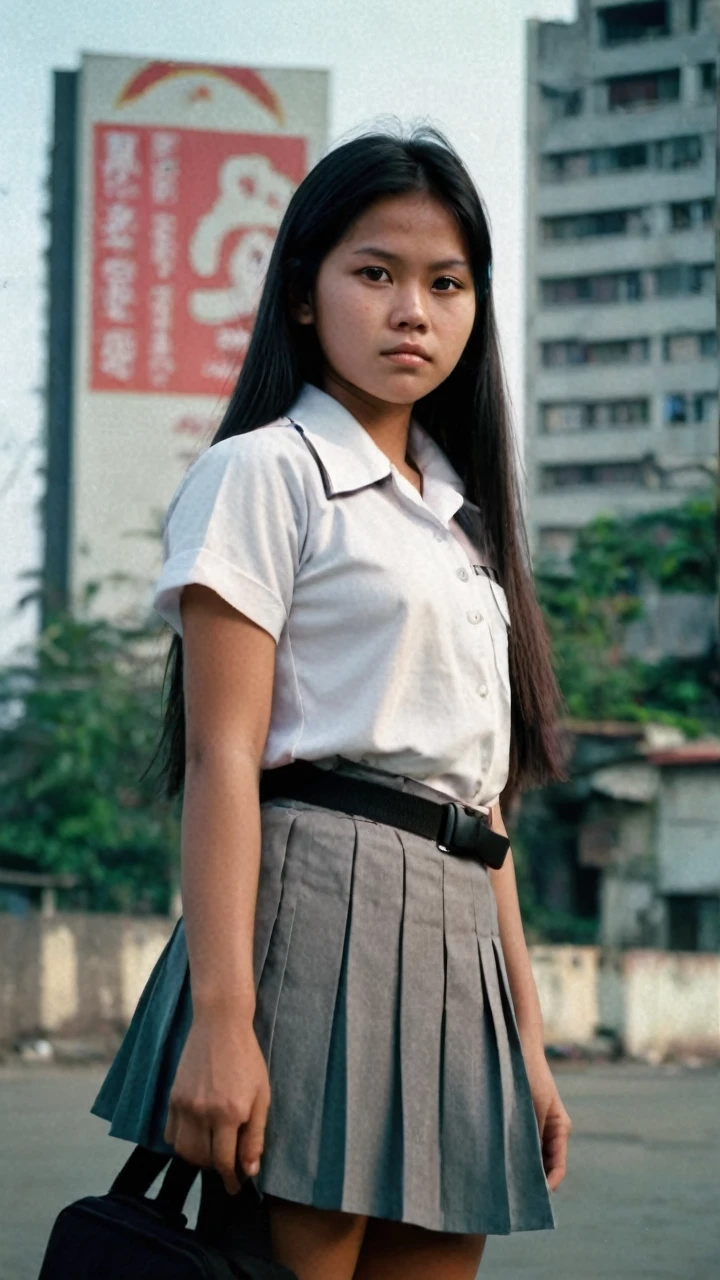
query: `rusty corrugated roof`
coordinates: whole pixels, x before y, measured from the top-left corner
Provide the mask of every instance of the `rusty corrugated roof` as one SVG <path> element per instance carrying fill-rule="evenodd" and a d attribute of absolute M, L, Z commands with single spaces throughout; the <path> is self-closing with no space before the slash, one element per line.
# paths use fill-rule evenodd
<path fill-rule="evenodd" d="M 714 764 L 720 765 L 720 739 L 705 739 L 687 743 L 676 747 L 646 752 L 645 757 L 648 761 L 659 766 L 684 766 Z"/>

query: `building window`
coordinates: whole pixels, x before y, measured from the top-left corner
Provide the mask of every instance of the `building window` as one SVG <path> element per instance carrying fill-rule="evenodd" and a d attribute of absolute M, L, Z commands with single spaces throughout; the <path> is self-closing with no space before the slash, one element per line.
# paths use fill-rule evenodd
<path fill-rule="evenodd" d="M 648 398 L 635 398 L 602 401 L 549 403 L 541 406 L 541 429 L 544 434 L 553 434 L 572 431 L 643 425 L 649 423 L 650 413 Z"/>
<path fill-rule="evenodd" d="M 653 144 L 653 167 L 663 170 L 678 170 L 696 166 L 701 163 L 703 152 L 703 141 L 701 135 L 688 135 L 660 141 Z"/>
<path fill-rule="evenodd" d="M 584 429 L 584 408 L 583 404 L 566 403 L 564 404 L 548 404 L 541 406 L 541 429 L 544 434 L 553 434 Z"/>
<path fill-rule="evenodd" d="M 565 242 L 594 237 L 618 235 L 643 235 L 650 231 L 649 212 L 643 208 L 613 210 L 567 216 L 544 218 L 541 223 L 543 241 L 548 242 Z"/>
<path fill-rule="evenodd" d="M 585 153 L 589 158 L 589 171 L 594 176 L 606 173 L 625 172 L 640 168 L 647 167 L 649 160 L 649 147 L 647 143 L 633 143 L 615 147 L 594 148 Z"/>
<path fill-rule="evenodd" d="M 585 364 L 583 344 L 573 340 L 562 341 L 548 342 L 541 344 L 541 361 L 543 366 L 547 368 L 554 368 Z"/>
<path fill-rule="evenodd" d="M 544 183 L 550 183 L 586 177 L 589 172 L 587 161 L 589 156 L 589 152 L 570 152 L 560 153 L 544 154 L 540 156 L 540 181 Z"/>
<path fill-rule="evenodd" d="M 700 199 L 675 203 L 670 204 L 671 224 L 672 230 L 685 230 L 705 227 L 713 222 L 715 210 L 715 203 L 713 199 Z"/>
<path fill-rule="evenodd" d="M 665 0 L 654 3 L 632 3 L 598 9 L 600 41 L 603 46 L 612 47 L 631 42 L 664 37 L 670 34 L 669 19 L 669 3 Z"/>
<path fill-rule="evenodd" d="M 713 330 L 702 332 L 679 333 L 666 335 L 663 340 L 663 356 L 665 361 L 678 363 L 703 359 L 716 358 L 718 349 L 717 333 Z"/>
<path fill-rule="evenodd" d="M 683 394 L 666 394 L 664 398 L 664 421 L 669 424 L 682 424 L 688 422 L 688 397 Z"/>
<path fill-rule="evenodd" d="M 648 398 L 635 398 L 607 401 L 601 401 L 589 404 L 587 408 L 588 425 L 593 428 L 638 425 L 644 425 L 648 423 L 650 418 L 650 407 Z"/>
<path fill-rule="evenodd" d="M 612 487 L 635 485 L 644 486 L 645 472 L 643 464 L 636 462 L 617 462 L 613 463 L 556 465 L 543 466 L 540 471 L 540 489 L 545 492 L 566 488 Z"/>
<path fill-rule="evenodd" d="M 605 273 L 593 276 L 571 277 L 541 280 L 541 293 L 543 306 L 552 306 L 615 303 L 640 300 L 642 293 L 642 280 L 640 272 Z"/>
<path fill-rule="evenodd" d="M 579 89 L 568 89 L 545 85 L 540 86 L 541 97 L 550 120 L 554 121 L 560 119 L 574 117 L 580 115 L 583 109 L 583 92 Z"/>
<path fill-rule="evenodd" d="M 608 99 L 608 111 L 627 111 L 663 105 L 680 100 L 680 73 L 678 68 L 640 75 L 632 75 L 613 78 L 607 81 Z"/>
<path fill-rule="evenodd" d="M 664 397 L 663 415 L 665 423 L 669 425 L 679 425 L 716 422 L 718 413 L 718 396 L 714 393 L 667 393 Z"/>
<path fill-rule="evenodd" d="M 577 340 L 570 340 L 542 343 L 542 363 L 544 367 L 557 367 L 595 365 L 633 364 L 646 362 L 649 358 L 650 344 L 647 338 L 584 343 Z"/>
<path fill-rule="evenodd" d="M 591 151 L 579 151 L 545 154 L 540 157 L 540 178 L 542 182 L 550 183 L 584 178 L 590 175 L 590 161 Z"/>
<path fill-rule="evenodd" d="M 635 143 L 614 147 L 593 148 L 581 151 L 552 153 L 541 156 L 541 180 L 547 183 L 576 180 L 588 177 L 619 172 L 627 172 L 650 167 L 661 170 L 678 170 L 696 166 L 701 162 L 703 152 L 701 135 L 689 135 L 647 143 Z"/>
<path fill-rule="evenodd" d="M 717 61 L 700 64 L 700 79 L 701 97 L 704 102 L 715 102 L 717 91 Z"/>
<path fill-rule="evenodd" d="M 697 294 L 709 295 L 715 292 L 715 269 L 713 264 L 690 264 L 684 263 L 658 268 L 653 272 L 655 296 L 669 298 Z"/>
<path fill-rule="evenodd" d="M 547 559 L 551 559 L 558 562 L 567 563 L 572 555 L 577 537 L 577 530 L 570 528 L 539 528 L 537 542 L 539 557 Z"/>
<path fill-rule="evenodd" d="M 690 30 L 696 30 L 700 24 L 703 16 L 702 11 L 704 0 L 689 0 L 689 13 L 688 18 Z"/>
<path fill-rule="evenodd" d="M 668 928 L 668 943 L 671 950 L 687 951 L 720 952 L 720 895 L 712 895 L 683 894 L 666 896 Z"/>

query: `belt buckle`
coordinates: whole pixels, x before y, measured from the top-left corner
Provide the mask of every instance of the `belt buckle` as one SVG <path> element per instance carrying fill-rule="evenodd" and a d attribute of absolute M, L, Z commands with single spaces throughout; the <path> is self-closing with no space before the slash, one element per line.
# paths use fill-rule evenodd
<path fill-rule="evenodd" d="M 479 850 L 478 828 L 483 825 L 482 816 L 455 802 L 450 802 L 445 807 L 445 822 L 438 843 L 438 847 L 445 852 L 473 853 L 477 855 Z"/>

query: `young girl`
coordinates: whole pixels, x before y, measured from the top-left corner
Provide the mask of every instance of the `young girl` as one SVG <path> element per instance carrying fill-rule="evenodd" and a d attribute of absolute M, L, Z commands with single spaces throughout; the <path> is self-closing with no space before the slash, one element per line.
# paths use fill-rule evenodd
<path fill-rule="evenodd" d="M 552 1227 L 550 1196 L 564 1176 L 569 1122 L 544 1057 L 541 1021 L 498 799 L 523 784 L 559 777 L 555 682 L 527 558 L 491 291 L 491 247 L 484 209 L 464 165 L 441 136 L 426 130 L 404 140 L 378 133 L 339 146 L 298 187 L 281 225 L 243 371 L 216 439 L 185 475 L 169 508 L 155 607 L 175 630 L 165 733 L 169 790 L 183 792 L 182 875 L 184 917 L 158 963 L 94 1108 L 120 1136 L 218 1172 L 231 1193 L 248 1174 L 268 1197 L 274 1254 L 303 1280 L 472 1280 L 488 1234 Z"/>

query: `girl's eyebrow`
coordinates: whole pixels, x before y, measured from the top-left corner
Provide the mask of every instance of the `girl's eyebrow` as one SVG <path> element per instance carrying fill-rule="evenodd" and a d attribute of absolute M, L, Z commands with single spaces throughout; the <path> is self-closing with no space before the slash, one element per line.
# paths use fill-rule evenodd
<path fill-rule="evenodd" d="M 377 246 L 367 245 L 353 251 L 353 255 L 378 257 L 390 262 L 398 262 L 402 260 L 400 256 Z M 431 270 L 446 270 L 452 268 L 468 268 L 467 262 L 461 258 L 448 258 L 427 264 Z"/>

